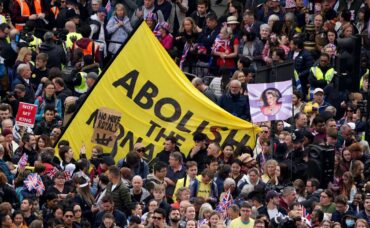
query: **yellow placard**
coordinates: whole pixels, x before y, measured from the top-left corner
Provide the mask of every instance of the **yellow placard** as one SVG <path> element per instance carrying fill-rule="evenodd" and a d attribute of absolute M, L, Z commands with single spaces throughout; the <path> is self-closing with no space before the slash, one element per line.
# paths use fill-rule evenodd
<path fill-rule="evenodd" d="M 163 149 L 163 143 L 166 136 L 175 136 L 181 151 L 187 154 L 194 145 L 193 136 L 195 132 L 205 133 L 211 141 L 217 141 L 222 145 L 227 142 L 239 146 L 249 146 L 254 147 L 256 135 L 260 129 L 254 125 L 228 113 L 211 101 L 193 86 L 167 53 L 145 23 L 140 25 L 96 83 L 84 103 L 68 124 L 61 138 L 69 141 L 77 159 L 79 149 L 84 141 L 86 144 L 86 151 L 89 158 L 92 148 L 95 144 L 89 143 L 94 133 L 94 125 L 100 108 L 108 108 L 122 114 L 120 121 L 117 139 L 118 151 L 114 158 L 116 161 L 122 158 L 131 150 L 136 142 L 142 142 L 146 147 L 146 159 L 150 160 Z M 108 146 L 112 137 L 106 138 L 101 135 L 93 141 L 100 143 Z M 104 152 L 109 152 L 112 148 L 104 147 Z"/>

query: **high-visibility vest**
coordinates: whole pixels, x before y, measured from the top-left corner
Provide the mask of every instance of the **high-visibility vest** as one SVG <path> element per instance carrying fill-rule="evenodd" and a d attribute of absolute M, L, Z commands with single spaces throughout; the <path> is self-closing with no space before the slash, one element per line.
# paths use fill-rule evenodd
<path fill-rule="evenodd" d="M 73 47 L 73 41 L 71 39 L 72 37 L 76 37 L 76 38 L 75 42 L 76 41 L 82 38 L 82 35 L 79 33 L 75 32 L 71 32 L 67 34 L 66 39 L 66 47 L 69 49 Z"/>
<path fill-rule="evenodd" d="M 94 55 L 95 51 L 93 51 L 94 41 L 90 41 L 90 42 L 86 48 L 84 49 L 80 47 L 75 43 L 74 45 L 74 49 L 77 49 L 78 48 L 82 50 L 83 54 L 83 56 L 90 55 Z"/>
<path fill-rule="evenodd" d="M 21 16 L 24 17 L 29 17 L 30 15 L 30 10 L 28 5 L 26 1 L 24 0 L 17 0 L 18 3 L 20 7 L 21 11 Z M 36 14 L 38 14 L 42 13 L 41 1 L 39 0 L 34 0 L 34 5 L 36 12 Z M 15 26 L 16 29 L 20 31 L 21 29 L 22 31 L 25 26 L 25 23 L 16 23 Z"/>
<path fill-rule="evenodd" d="M 87 73 L 82 71 L 80 72 L 79 73 L 81 77 L 81 81 L 80 85 L 74 87 L 74 89 L 77 93 L 82 94 L 86 92 L 87 92 L 88 88 L 86 83 Z"/>
<path fill-rule="evenodd" d="M 324 76 L 321 70 L 318 66 L 313 66 L 315 67 L 311 67 L 311 69 L 310 69 L 313 74 L 316 78 L 318 80 L 326 80 L 327 83 L 330 83 L 334 76 L 334 69 L 332 68 L 329 69 L 325 74 Z"/>
<path fill-rule="evenodd" d="M 324 75 L 320 68 L 318 66 L 314 66 L 313 68 L 312 66 L 310 70 L 316 78 L 318 80 L 324 80 L 329 84 L 332 80 L 334 76 L 335 70 L 334 72 L 334 68 L 330 68 Z M 313 98 L 313 92 L 315 88 L 314 89 L 311 85 L 310 88 L 310 93 L 308 97 L 311 99 Z"/>
<path fill-rule="evenodd" d="M 0 24 L 7 23 L 6 17 L 2 15 L 0 15 Z"/>
<path fill-rule="evenodd" d="M 57 17 L 60 11 L 58 7 L 57 6 L 53 6 L 52 8 L 51 6 L 51 13 L 52 11 L 55 16 L 55 19 L 57 19 Z"/>
<path fill-rule="evenodd" d="M 360 89 L 363 89 L 364 85 L 364 77 L 367 75 L 369 75 L 369 69 L 366 69 L 366 72 L 361 76 L 360 83 Z"/>
<path fill-rule="evenodd" d="M 32 34 L 33 38 L 33 39 L 29 44 L 30 49 L 35 50 L 36 50 L 36 48 L 40 46 L 42 42 L 42 40 L 38 38 L 33 35 Z"/>

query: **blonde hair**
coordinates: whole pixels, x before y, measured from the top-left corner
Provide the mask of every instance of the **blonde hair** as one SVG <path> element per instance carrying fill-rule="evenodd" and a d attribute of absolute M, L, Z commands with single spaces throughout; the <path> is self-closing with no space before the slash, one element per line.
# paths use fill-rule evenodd
<path fill-rule="evenodd" d="M 126 16 L 126 10 L 123 4 L 121 3 L 117 3 L 115 7 L 114 16 L 118 16 L 116 15 L 116 11 L 120 8 L 122 8 L 124 12 L 124 16 Z"/>
<path fill-rule="evenodd" d="M 276 160 L 272 159 L 268 160 L 267 160 L 264 166 L 264 174 L 268 175 L 269 176 L 268 172 L 267 171 L 267 167 L 271 165 L 274 165 L 276 167 L 278 166 L 278 162 Z"/>
<path fill-rule="evenodd" d="M 233 75 L 231 79 L 234 80 L 234 79 L 237 80 L 238 79 L 238 75 L 241 73 L 245 74 L 243 72 L 243 71 L 236 70 Z"/>
<path fill-rule="evenodd" d="M 27 54 L 32 54 L 32 51 L 26 47 L 23 47 L 19 50 L 18 55 L 16 60 L 18 61 L 22 61 L 23 62 Z"/>
<path fill-rule="evenodd" d="M 162 184 L 156 184 L 155 183 L 154 188 L 153 190 L 157 192 L 164 192 L 165 190 L 165 186 Z"/>
<path fill-rule="evenodd" d="M 181 32 L 185 32 L 184 27 L 184 22 L 186 21 L 190 21 L 192 25 L 192 32 L 195 33 L 196 33 L 196 26 L 194 20 L 190 17 L 185 17 L 181 24 L 180 29 L 179 31 Z"/>

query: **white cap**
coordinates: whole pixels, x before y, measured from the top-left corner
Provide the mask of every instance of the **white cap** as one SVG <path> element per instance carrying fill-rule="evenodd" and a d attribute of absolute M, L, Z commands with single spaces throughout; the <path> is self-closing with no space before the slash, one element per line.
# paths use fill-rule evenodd
<path fill-rule="evenodd" d="M 355 130 L 356 125 L 354 124 L 356 123 L 350 122 L 348 123 L 347 124 L 352 128 L 350 129 Z"/>
<path fill-rule="evenodd" d="M 323 93 L 324 95 L 324 93 L 323 89 L 319 88 L 316 88 L 313 93 L 314 94 L 318 93 L 319 92 Z"/>

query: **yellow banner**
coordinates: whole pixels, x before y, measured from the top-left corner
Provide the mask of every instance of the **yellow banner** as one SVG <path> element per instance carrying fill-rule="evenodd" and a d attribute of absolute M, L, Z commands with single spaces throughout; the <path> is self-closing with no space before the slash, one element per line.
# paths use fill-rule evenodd
<path fill-rule="evenodd" d="M 162 150 L 165 137 L 170 136 L 176 137 L 181 151 L 187 154 L 194 145 L 193 136 L 195 132 L 205 133 L 211 141 L 217 141 L 222 145 L 226 142 L 231 143 L 237 146 L 248 145 L 253 148 L 255 144 L 255 138 L 258 128 L 250 123 L 236 117 L 228 113 L 211 101 L 194 87 L 164 49 L 145 23 L 142 23 L 100 78 L 82 106 L 67 127 L 61 138 L 69 141 L 77 157 L 81 145 L 85 142 L 88 158 L 94 145 L 91 141 L 104 145 L 109 145 L 113 139 L 109 134 L 99 133 L 101 129 L 111 131 L 115 128 L 114 124 L 118 116 L 107 114 L 101 111 L 108 109 L 122 114 L 119 120 L 117 141 L 118 145 L 118 151 L 114 159 L 119 160 L 132 150 L 135 143 L 142 142 L 146 147 L 146 159 L 151 160 Z M 94 134 L 94 126 L 98 119 L 100 130 Z M 104 147 L 104 152 L 110 152 L 112 148 Z"/>

